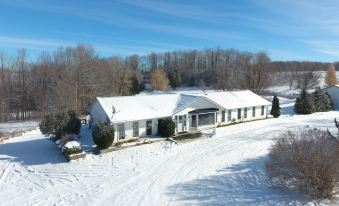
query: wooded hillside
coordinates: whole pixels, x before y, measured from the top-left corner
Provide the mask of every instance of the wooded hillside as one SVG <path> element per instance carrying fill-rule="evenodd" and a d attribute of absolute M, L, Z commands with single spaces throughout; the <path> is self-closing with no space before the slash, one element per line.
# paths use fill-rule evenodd
<path fill-rule="evenodd" d="M 269 56 L 264 52 L 254 53 L 229 49 L 225 50 L 221 48 L 200 50 L 178 51 L 159 53 L 152 53 L 143 56 L 133 55 L 124 57 L 114 56 L 107 58 L 100 57 L 93 47 L 80 44 L 74 47 L 60 48 L 53 52 L 42 52 L 36 60 L 32 61 L 28 58 L 29 55 L 25 49 L 19 49 L 16 56 L 11 57 L 0 51 L 0 89 L 0 114 L 7 113 L 22 113 L 21 119 L 28 118 L 30 111 L 37 111 L 45 113 L 55 111 L 64 111 L 73 110 L 80 114 L 84 114 L 88 105 L 95 96 L 106 96 L 129 95 L 138 93 L 144 82 L 149 83 L 150 72 L 156 69 L 164 70 L 166 74 L 170 76 L 170 85 L 181 86 L 177 84 L 188 86 L 212 87 L 223 90 L 247 89 L 260 94 L 269 86 L 276 83 L 280 78 L 274 78 L 276 73 L 286 72 L 282 79 L 286 80 L 289 76 L 293 76 L 294 80 L 299 79 L 302 74 L 308 74 L 307 79 L 314 78 L 314 71 L 326 71 L 328 63 L 310 62 L 271 62 Z M 292 84 L 297 87 L 308 87 L 302 83 Z"/>

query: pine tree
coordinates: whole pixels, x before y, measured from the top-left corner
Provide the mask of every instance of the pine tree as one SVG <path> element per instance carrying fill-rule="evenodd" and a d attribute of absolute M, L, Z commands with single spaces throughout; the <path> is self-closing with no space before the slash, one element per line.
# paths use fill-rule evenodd
<path fill-rule="evenodd" d="M 334 110 L 334 105 L 330 96 L 326 91 L 325 94 L 327 98 L 326 99 L 326 103 L 325 101 L 326 105 L 328 105 L 328 112 L 330 110 Z"/>
<path fill-rule="evenodd" d="M 181 85 L 181 77 L 178 71 L 175 69 L 176 70 L 171 70 L 168 74 L 168 78 L 171 86 L 174 90 Z"/>
<path fill-rule="evenodd" d="M 281 107 L 280 109 L 279 98 L 275 95 L 274 95 L 272 103 L 272 106 L 270 114 L 275 118 L 278 118 L 280 115 L 280 111 Z"/>
<path fill-rule="evenodd" d="M 294 110 L 294 111 L 299 114 L 310 114 L 314 112 L 315 112 L 315 108 L 313 99 L 311 95 L 306 92 L 306 90 L 303 90 L 300 96 L 299 95 L 296 99 Z"/>
<path fill-rule="evenodd" d="M 141 90 L 142 90 L 141 85 L 137 77 L 136 76 L 132 76 L 130 80 L 131 80 L 131 84 L 130 93 L 134 95 L 137 94 L 139 94 Z"/>
<path fill-rule="evenodd" d="M 318 112 L 324 112 L 328 111 L 332 109 L 332 103 L 330 98 L 328 94 L 323 92 L 319 89 L 318 89 L 314 92 L 313 97 L 315 109 Z"/>

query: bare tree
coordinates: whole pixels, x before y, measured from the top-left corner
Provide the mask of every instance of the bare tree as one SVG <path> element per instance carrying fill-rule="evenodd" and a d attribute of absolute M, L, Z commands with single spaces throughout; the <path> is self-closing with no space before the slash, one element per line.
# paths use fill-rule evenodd
<path fill-rule="evenodd" d="M 229 70 L 230 65 L 230 61 L 229 56 L 225 55 L 223 60 L 216 63 L 216 73 L 215 71 L 216 79 L 216 87 L 225 91 L 231 87 L 229 79 L 230 77 L 230 68 Z"/>
<path fill-rule="evenodd" d="M 269 158 L 266 164 L 266 170 L 270 180 L 273 185 L 287 188 L 304 192 L 313 198 L 330 198 L 337 194 L 338 192 L 337 188 L 339 180 L 338 169 L 339 171 L 339 161 L 337 157 L 339 154 L 339 146 L 336 138 L 332 138 L 327 132 L 315 129 L 305 129 L 307 130 L 295 131 L 297 132 L 288 131 L 275 140 L 274 144 L 270 150 Z"/>
<path fill-rule="evenodd" d="M 153 71 L 152 70 L 150 78 L 151 84 L 153 88 L 153 89 L 157 90 L 164 91 L 168 89 L 169 81 L 164 70 L 160 69 L 157 69 Z"/>
<path fill-rule="evenodd" d="M 332 86 L 336 85 L 337 81 L 336 76 L 336 70 L 334 64 L 330 64 L 327 70 L 325 78 L 325 85 L 328 86 Z"/>
<path fill-rule="evenodd" d="M 318 72 L 308 71 L 304 71 L 306 72 L 302 72 L 298 78 L 297 83 L 298 81 L 299 88 L 303 90 L 318 87 L 320 81 L 322 77 L 320 73 Z"/>

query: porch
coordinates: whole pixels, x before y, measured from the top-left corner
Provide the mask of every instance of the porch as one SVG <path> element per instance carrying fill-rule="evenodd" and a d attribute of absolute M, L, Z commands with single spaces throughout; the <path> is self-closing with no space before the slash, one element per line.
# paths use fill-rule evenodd
<path fill-rule="evenodd" d="M 219 110 L 218 108 L 209 108 L 205 109 L 197 109 L 190 111 L 187 114 L 183 114 L 174 116 L 174 120 L 176 124 L 176 133 L 186 132 L 191 131 L 195 131 L 208 128 L 215 127 L 217 126 L 217 114 Z"/>

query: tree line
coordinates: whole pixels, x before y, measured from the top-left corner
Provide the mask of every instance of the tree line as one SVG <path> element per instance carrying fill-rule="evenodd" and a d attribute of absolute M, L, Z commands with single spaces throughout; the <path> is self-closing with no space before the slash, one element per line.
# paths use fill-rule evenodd
<path fill-rule="evenodd" d="M 248 89 L 256 93 L 263 93 L 267 87 L 278 81 L 275 74 L 282 71 L 310 71 L 312 75 L 319 70 L 326 70 L 328 65 L 321 63 L 309 63 L 296 62 L 297 65 L 294 70 L 280 68 L 281 64 L 270 60 L 266 52 L 250 52 L 219 48 L 213 49 L 177 51 L 158 53 L 152 53 L 140 56 L 138 55 L 101 57 L 91 45 L 80 44 L 73 47 L 61 47 L 52 52 L 42 52 L 33 62 L 29 58 L 26 49 L 19 49 L 16 55 L 11 57 L 0 51 L 0 89 L 0 114 L 7 113 L 21 113 L 20 118 L 24 119 L 28 118 L 32 111 L 39 111 L 45 113 L 57 111 L 74 111 L 78 114 L 85 114 L 88 106 L 95 96 L 116 96 L 133 95 L 139 93 L 147 83 L 158 82 L 166 85 L 159 87 L 163 90 L 167 90 L 169 84 L 173 89 L 181 85 L 186 86 L 212 87 L 223 90 Z M 314 65 L 310 70 L 309 65 Z"/>

